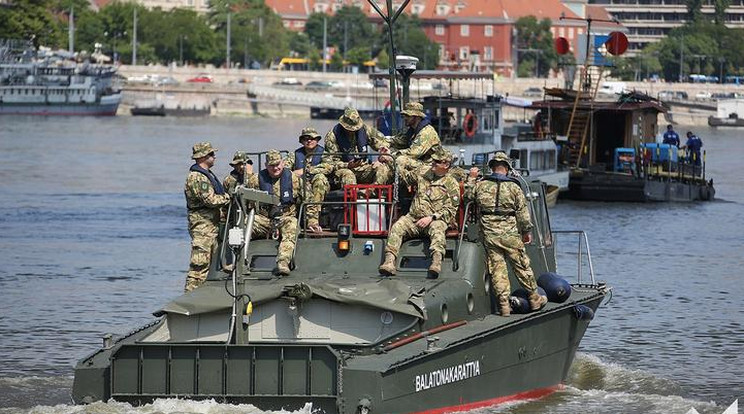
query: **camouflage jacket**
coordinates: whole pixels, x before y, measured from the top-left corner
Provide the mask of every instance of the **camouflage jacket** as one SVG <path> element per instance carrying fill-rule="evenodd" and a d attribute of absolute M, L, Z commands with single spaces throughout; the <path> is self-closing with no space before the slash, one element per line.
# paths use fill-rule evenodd
<path fill-rule="evenodd" d="M 232 195 L 240 182 L 232 170 L 223 180 L 223 186 L 227 194 Z M 244 180 L 247 175 L 244 170 Z"/>
<path fill-rule="evenodd" d="M 431 154 L 441 145 L 440 137 L 434 127 L 429 124 L 427 120 L 422 120 L 428 124 L 422 127 L 409 141 L 408 135 L 404 133 L 396 135 L 390 138 L 389 144 L 392 149 L 397 149 L 396 155 L 403 155 L 426 162 L 430 161 Z"/>
<path fill-rule="evenodd" d="M 325 155 L 324 160 L 321 164 L 317 166 L 317 170 L 312 172 L 320 172 L 325 174 L 329 174 L 338 169 L 346 167 L 347 162 L 344 162 L 339 155 Z M 365 124 L 363 128 L 365 128 L 368 136 L 368 146 L 375 151 L 379 151 L 380 147 L 388 147 L 387 142 L 382 134 L 375 128 Z M 341 152 L 333 127 L 325 136 L 325 153 L 329 154 Z M 356 137 L 353 134 L 350 140 L 350 147 L 355 149 L 357 145 Z"/>
<path fill-rule="evenodd" d="M 431 169 L 419 176 L 414 172 L 403 171 L 403 174 L 410 175 L 405 179 L 410 180 L 417 177 L 417 189 L 408 214 L 413 218 L 417 219 L 432 215 L 436 215 L 436 219 L 444 221 L 449 224 L 453 224 L 460 201 L 460 185 L 450 173 L 438 178 Z"/>
<path fill-rule="evenodd" d="M 526 199 L 522 189 L 516 182 L 497 182 L 486 180 L 477 181 L 470 176 L 465 185 L 464 197 L 466 202 L 475 201 L 480 211 L 481 228 L 484 232 L 515 233 L 523 234 L 531 231 L 533 226 L 531 221 Z M 496 199 L 498 193 L 498 204 Z"/>
<path fill-rule="evenodd" d="M 219 218 L 220 207 L 229 204 L 230 196 L 227 194 L 220 195 L 215 193 L 214 188 L 208 178 L 202 173 L 195 171 L 190 171 L 187 177 L 184 191 L 189 213 L 196 213 L 205 214 L 209 216 L 215 215 Z"/>
<path fill-rule="evenodd" d="M 283 216 L 296 216 L 297 212 L 297 206 L 301 201 L 302 189 L 301 178 L 295 174 L 291 174 L 293 203 L 285 207 L 282 213 Z M 257 173 L 250 173 L 246 175 L 246 185 L 248 188 L 259 189 L 259 177 Z M 273 179 L 273 194 L 279 195 L 281 192 L 280 184 L 281 182 L 280 178 Z M 256 212 L 264 217 L 269 217 L 270 206 L 265 206 Z"/>

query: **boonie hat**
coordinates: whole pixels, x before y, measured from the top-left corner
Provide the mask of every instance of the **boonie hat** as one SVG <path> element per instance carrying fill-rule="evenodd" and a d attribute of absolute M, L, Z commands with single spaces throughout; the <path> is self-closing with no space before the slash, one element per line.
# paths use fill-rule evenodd
<path fill-rule="evenodd" d="M 352 132 L 357 131 L 363 127 L 363 122 L 357 110 L 353 108 L 348 107 L 344 110 L 344 114 L 339 118 L 339 122 L 345 130 L 352 131 Z"/>
<path fill-rule="evenodd" d="M 493 169 L 494 168 L 496 164 L 501 163 L 505 164 L 507 168 L 507 169 L 511 169 L 511 160 L 507 154 L 503 152 L 500 151 L 495 154 L 494 158 L 491 159 L 488 164 L 489 168 Z"/>
<path fill-rule="evenodd" d="M 192 159 L 198 159 L 204 157 L 213 152 L 217 152 L 217 149 L 213 147 L 211 143 L 207 141 L 203 142 L 195 143 L 192 149 Z"/>
<path fill-rule="evenodd" d="M 318 142 L 321 138 L 321 136 L 314 127 L 306 127 L 304 128 L 303 128 L 299 137 L 299 141 L 302 142 L 303 137 L 310 137 L 311 139 L 318 140 Z"/>
<path fill-rule="evenodd" d="M 228 164 L 232 166 L 237 165 L 242 163 L 244 164 L 248 162 L 249 158 L 247 154 L 241 151 L 236 151 L 231 162 Z"/>
<path fill-rule="evenodd" d="M 446 161 L 451 163 L 453 158 L 453 154 L 448 150 L 443 148 L 444 147 L 440 147 L 431 155 L 431 159 L 435 161 Z"/>
<path fill-rule="evenodd" d="M 423 105 L 417 102 L 410 102 L 405 105 L 404 111 L 400 111 L 402 115 L 410 116 L 414 116 L 423 118 L 427 117 L 423 111 Z"/>
<path fill-rule="evenodd" d="M 278 165 L 278 164 L 282 162 L 282 158 L 281 154 L 278 150 L 274 149 L 270 150 L 266 153 L 266 162 L 268 166 Z"/>

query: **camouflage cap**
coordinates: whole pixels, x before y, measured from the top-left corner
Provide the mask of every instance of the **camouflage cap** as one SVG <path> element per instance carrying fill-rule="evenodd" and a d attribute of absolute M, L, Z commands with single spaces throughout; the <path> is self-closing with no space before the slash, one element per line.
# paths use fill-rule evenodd
<path fill-rule="evenodd" d="M 489 168 L 493 169 L 497 163 L 501 163 L 506 165 L 507 169 L 511 169 L 512 161 L 509 157 L 505 152 L 499 151 L 494 156 L 488 163 Z"/>
<path fill-rule="evenodd" d="M 423 111 L 423 105 L 417 102 L 410 102 L 405 105 L 404 111 L 400 111 L 402 115 L 410 116 L 414 116 L 423 118 L 427 117 Z"/>
<path fill-rule="evenodd" d="M 342 126 L 346 130 L 354 132 L 362 128 L 364 124 L 357 110 L 348 106 L 344 111 L 344 114 L 339 118 L 339 122 Z"/>
<path fill-rule="evenodd" d="M 446 161 L 451 163 L 453 158 L 453 154 L 448 150 L 442 147 L 440 147 L 432 153 L 431 158 L 434 161 Z"/>
<path fill-rule="evenodd" d="M 304 128 L 303 128 L 299 137 L 299 141 L 302 142 L 302 138 L 305 137 L 309 137 L 312 139 L 317 140 L 321 140 L 321 136 L 314 127 L 306 127 Z"/>
<path fill-rule="evenodd" d="M 203 142 L 195 143 L 192 149 L 192 159 L 198 159 L 204 157 L 213 152 L 217 152 L 217 149 L 213 147 L 211 143 L 207 141 Z"/>
<path fill-rule="evenodd" d="M 266 162 L 267 166 L 271 166 L 280 164 L 283 160 L 281 154 L 278 150 L 274 149 L 270 149 L 266 154 Z"/>
<path fill-rule="evenodd" d="M 243 164 L 247 163 L 250 159 L 247 154 L 241 151 L 236 151 L 231 162 L 229 164 L 232 166 L 237 165 L 242 163 Z"/>

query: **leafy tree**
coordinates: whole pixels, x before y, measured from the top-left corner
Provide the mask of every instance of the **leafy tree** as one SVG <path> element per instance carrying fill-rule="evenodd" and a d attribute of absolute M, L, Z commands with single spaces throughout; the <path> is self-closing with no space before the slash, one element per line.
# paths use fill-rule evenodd
<path fill-rule="evenodd" d="M 290 51 L 291 55 L 307 57 L 312 49 L 317 49 L 310 40 L 306 33 L 302 32 L 291 32 L 288 36 L 288 44 Z"/>
<path fill-rule="evenodd" d="M 343 58 L 339 52 L 338 51 L 332 55 L 330 59 L 330 69 L 333 71 L 338 71 L 336 72 L 343 70 L 344 65 L 343 62 Z"/>
<path fill-rule="evenodd" d="M 688 22 L 696 23 L 703 20 L 702 7 L 705 0 L 685 0 L 685 4 L 687 8 Z"/>
<path fill-rule="evenodd" d="M 33 40 L 35 46 L 43 45 L 54 47 L 61 47 L 60 35 L 55 17 L 51 12 L 53 4 L 51 0 L 13 0 L 11 7 L 0 7 L 0 38 Z M 67 44 L 66 39 L 64 44 Z"/>
<path fill-rule="evenodd" d="M 421 27 L 421 23 L 418 16 L 412 16 L 405 14 L 401 14 L 395 24 L 393 30 L 395 46 L 398 55 L 411 55 L 419 58 L 419 69 L 432 69 L 436 67 L 439 59 L 439 48 L 437 44 L 429 39 Z M 378 44 L 385 45 L 385 49 L 381 49 L 387 53 L 389 35 L 386 25 L 380 36 Z M 381 64 L 377 63 L 381 67 L 386 67 Z"/>
<path fill-rule="evenodd" d="M 370 40 L 376 33 L 364 12 L 359 7 L 346 5 L 339 9 L 331 18 L 328 25 L 328 34 L 331 44 L 336 45 L 338 50 L 345 55 L 350 50 L 358 47 L 367 46 Z M 321 33 L 321 45 L 322 43 L 322 31 Z M 344 48 L 348 46 L 348 50 Z"/>
<path fill-rule="evenodd" d="M 365 61 L 370 60 L 370 51 L 369 47 L 359 46 L 349 50 L 347 54 L 347 60 L 350 64 L 355 65 L 361 67 Z"/>
<path fill-rule="evenodd" d="M 306 34 L 310 42 L 318 49 L 322 49 L 323 43 L 323 30 L 324 20 L 326 20 L 326 27 L 328 23 L 329 18 L 326 14 L 315 12 L 309 15 L 305 25 L 304 33 Z M 332 44 L 329 41 L 328 44 Z"/>
<path fill-rule="evenodd" d="M 538 76 L 543 77 L 548 76 L 550 69 L 557 69 L 558 59 L 558 55 L 554 48 L 554 44 L 552 34 L 550 30 L 552 24 L 549 18 L 538 21 L 536 17 L 532 16 L 526 16 L 516 20 L 515 27 L 517 32 L 517 36 L 515 40 L 518 52 L 518 76 L 532 76 L 536 69 Z"/>
<path fill-rule="evenodd" d="M 725 24 L 725 17 L 726 11 L 731 4 L 731 0 L 714 0 L 714 19 L 715 23 L 721 25 Z"/>
<path fill-rule="evenodd" d="M 388 68 L 390 59 L 386 49 L 382 49 L 377 55 L 377 67 L 380 68 Z"/>

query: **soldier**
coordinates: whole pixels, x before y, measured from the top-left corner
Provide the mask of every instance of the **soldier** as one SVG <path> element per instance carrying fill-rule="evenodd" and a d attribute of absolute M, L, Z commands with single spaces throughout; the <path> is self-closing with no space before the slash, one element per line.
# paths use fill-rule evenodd
<path fill-rule="evenodd" d="M 325 150 L 327 154 L 338 153 L 346 153 L 342 155 L 330 155 L 328 162 L 324 161 L 319 167 L 318 172 L 322 172 L 327 175 L 333 174 L 334 178 L 342 185 L 362 183 L 367 184 L 387 184 L 392 182 L 392 170 L 388 163 L 393 160 L 388 157 L 382 157 L 372 163 L 369 157 L 348 154 L 353 152 L 368 153 L 370 146 L 373 150 L 378 151 L 387 145 L 383 135 L 374 128 L 364 124 L 356 109 L 346 108 L 343 115 L 339 119 L 339 123 L 326 134 L 325 139 L 326 146 Z"/>
<path fill-rule="evenodd" d="M 396 150 L 395 154 L 396 158 L 396 167 L 399 172 L 403 170 L 410 171 L 419 170 L 430 165 L 432 155 L 441 145 L 440 137 L 434 127 L 430 125 L 430 122 L 423 111 L 423 106 L 417 102 L 410 102 L 405 105 L 405 109 L 401 111 L 405 125 L 408 127 L 405 133 L 397 135 L 391 138 L 389 146 Z M 390 150 L 386 147 L 381 150 L 382 153 L 386 153 Z M 411 185 L 415 184 L 415 181 L 407 183 Z"/>
<path fill-rule="evenodd" d="M 252 161 L 247 154 L 241 151 L 236 151 L 232 160 L 229 164 L 234 168 L 223 180 L 223 186 L 227 194 L 233 194 L 237 186 L 244 183 L 245 173 L 245 168 L 246 164 L 252 164 Z"/>
<path fill-rule="evenodd" d="M 279 151 L 272 149 L 266 153 L 266 167 L 257 174 L 253 173 L 252 165 L 248 165 L 246 169 L 247 173 L 246 182 L 247 187 L 266 191 L 270 194 L 278 194 L 280 198 L 280 204 L 272 207 L 264 206 L 256 212 L 251 237 L 255 238 L 272 236 L 277 230 L 280 241 L 277 257 L 277 274 L 284 276 L 289 275 L 290 271 L 289 265 L 295 246 L 297 231 L 296 204 L 299 202 L 301 190 L 300 178 L 289 169 L 285 169 L 285 163 Z"/>
<path fill-rule="evenodd" d="M 408 175 L 404 179 L 412 181 L 418 179 L 417 191 L 408 214 L 401 217 L 395 222 L 390 230 L 387 242 L 385 260 L 379 268 L 380 273 L 386 275 L 396 275 L 396 262 L 400 246 L 404 239 L 428 235 L 430 239 L 430 249 L 432 261 L 428 270 L 433 277 L 437 277 L 441 270 L 442 261 L 445 253 L 446 238 L 446 231 L 450 224 L 454 221 L 459 203 L 460 187 L 454 177 L 448 173 L 452 160 L 451 152 L 441 148 L 431 155 L 432 165 L 430 169 L 422 175 L 418 175 L 413 171 L 406 171 L 401 173 Z"/>
<path fill-rule="evenodd" d="M 211 169 L 214 165 L 216 149 L 208 142 L 201 142 L 194 145 L 192 151 L 192 158 L 196 161 L 191 167 L 185 183 L 185 194 L 188 212 L 189 233 L 192 239 L 190 264 L 185 287 L 186 292 L 193 290 L 206 280 L 213 251 L 215 247 L 221 215 L 221 208 L 229 203 L 229 196 Z"/>
<path fill-rule="evenodd" d="M 320 165 L 323 160 L 324 147 L 318 144 L 321 138 L 315 128 L 307 127 L 302 129 L 299 139 L 302 146 L 290 154 L 286 162 L 286 168 L 291 169 L 297 176 L 304 176 L 306 167 L 308 174 L 305 178 L 305 186 L 306 200 L 314 202 L 322 202 L 329 190 L 330 186 L 328 179 L 322 172 L 324 170 L 313 167 Z M 313 232 L 318 232 L 322 231 L 318 221 L 321 205 L 308 205 L 306 211 L 308 229 Z"/>
<path fill-rule="evenodd" d="M 504 152 L 498 152 L 488 164 L 493 173 L 476 182 L 480 170 L 476 167 L 471 168 L 465 188 L 465 201 L 473 201 L 478 205 L 480 213 L 480 228 L 486 252 L 487 267 L 491 276 L 493 289 L 498 300 L 499 310 L 502 316 L 509 316 L 511 311 L 509 300 L 511 292 L 505 256 L 509 257 L 517 279 L 522 287 L 529 292 L 528 300 L 533 311 L 541 309 L 547 301 L 546 297 L 538 294 L 536 282 L 524 244 L 532 241 L 532 226 L 525 196 L 516 178 L 507 176 L 512 162 Z"/>

